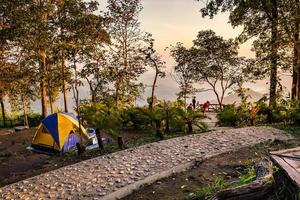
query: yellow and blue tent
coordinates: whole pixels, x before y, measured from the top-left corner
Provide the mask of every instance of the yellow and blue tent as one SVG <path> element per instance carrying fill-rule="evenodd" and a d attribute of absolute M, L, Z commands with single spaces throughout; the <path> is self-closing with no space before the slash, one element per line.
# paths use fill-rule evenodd
<path fill-rule="evenodd" d="M 89 135 L 83 126 L 81 126 L 81 135 L 79 135 L 79 124 L 78 120 L 74 114 L 68 113 L 62 112 L 64 113 L 57 113 L 50 115 L 44 119 L 42 121 L 33 137 L 31 146 L 36 150 L 50 152 L 64 152 L 68 151 L 73 148 L 76 147 L 76 143 L 79 143 L 81 138 L 83 142 L 87 142 L 91 139 Z"/>

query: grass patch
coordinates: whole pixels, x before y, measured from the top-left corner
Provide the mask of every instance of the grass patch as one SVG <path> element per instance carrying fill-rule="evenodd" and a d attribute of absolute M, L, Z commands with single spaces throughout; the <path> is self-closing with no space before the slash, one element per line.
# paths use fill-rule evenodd
<path fill-rule="evenodd" d="M 294 136 L 295 137 L 300 137 L 300 126 L 291 125 L 283 124 L 274 124 L 276 125 L 271 125 L 271 127 L 279 129 L 284 131 Z"/>
<path fill-rule="evenodd" d="M 214 194 L 219 191 L 223 190 L 230 187 L 230 184 L 225 182 L 222 178 L 218 177 L 216 177 L 213 181 L 213 182 L 204 187 L 196 189 L 192 194 L 191 192 L 187 198 L 186 196 L 186 200 L 202 200 L 211 199 L 213 195 Z"/>
<path fill-rule="evenodd" d="M 247 172 L 243 174 L 244 173 L 240 173 L 239 179 L 240 183 L 240 185 L 248 184 L 252 182 L 256 179 L 256 171 L 254 167 L 255 166 L 251 166 L 247 167 L 245 171 Z"/>
<path fill-rule="evenodd" d="M 253 165 L 253 162 L 252 165 L 248 165 L 243 172 L 238 172 L 239 174 L 239 180 L 237 181 L 226 181 L 221 177 L 216 177 L 212 182 L 205 186 L 200 188 L 194 188 L 192 193 L 191 193 L 184 199 L 189 200 L 205 200 L 212 199 L 213 195 L 223 190 L 240 186 L 251 183 L 251 182 L 255 181 L 256 177 L 256 170 Z"/>

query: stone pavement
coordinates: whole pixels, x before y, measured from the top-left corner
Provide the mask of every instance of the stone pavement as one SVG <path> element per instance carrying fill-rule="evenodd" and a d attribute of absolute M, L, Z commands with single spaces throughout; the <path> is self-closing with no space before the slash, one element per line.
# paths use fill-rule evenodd
<path fill-rule="evenodd" d="M 217 118 L 217 113 L 213 112 L 208 112 L 204 113 L 206 117 L 207 118 L 202 119 L 201 121 L 206 123 L 208 125 L 208 129 L 211 130 L 215 130 L 217 126 L 218 119 Z"/>
<path fill-rule="evenodd" d="M 73 165 L 68 166 L 31 178 L 0 188 L 0 199 L 100 199 L 117 199 L 114 195 L 132 185 L 140 186 L 140 183 L 166 171 L 178 166 L 183 166 L 188 163 L 199 161 L 223 153 L 270 140 L 278 139 L 283 140 L 290 138 L 279 130 L 271 128 L 261 127 L 251 127 L 247 128 L 222 130 L 176 138 L 146 145 L 87 160 Z M 119 198 L 123 195 L 119 193 Z"/>

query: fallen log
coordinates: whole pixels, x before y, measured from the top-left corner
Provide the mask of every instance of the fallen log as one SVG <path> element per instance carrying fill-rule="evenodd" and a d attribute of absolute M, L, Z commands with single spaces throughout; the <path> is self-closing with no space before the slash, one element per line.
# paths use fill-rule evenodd
<path fill-rule="evenodd" d="M 245 200 L 253 200 L 264 199 L 272 192 L 273 186 L 272 176 L 273 172 L 273 166 L 272 161 L 268 158 L 263 158 L 259 163 L 254 166 L 256 170 L 256 180 L 253 182 L 249 184 L 230 189 L 227 189 L 219 192 L 211 199 L 216 200 L 238 200 L 236 199 Z"/>

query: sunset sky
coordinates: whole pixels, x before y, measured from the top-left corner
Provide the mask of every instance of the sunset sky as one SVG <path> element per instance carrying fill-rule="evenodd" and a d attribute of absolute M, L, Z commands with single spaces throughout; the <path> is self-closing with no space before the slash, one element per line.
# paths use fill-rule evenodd
<path fill-rule="evenodd" d="M 156 95 L 160 99 L 171 100 L 175 100 L 178 89 L 177 83 L 170 77 L 169 73 L 174 65 L 174 62 L 165 49 L 167 47 L 178 42 L 182 42 L 187 47 L 191 46 L 192 40 L 196 38 L 198 31 L 203 30 L 212 29 L 219 35 L 224 37 L 225 39 L 234 38 L 241 32 L 242 27 L 240 27 L 233 29 L 228 22 L 228 13 L 219 14 L 214 19 L 202 18 L 201 13 L 198 11 L 205 5 L 194 0 L 142 0 L 143 9 L 140 15 L 141 29 L 152 34 L 155 40 L 155 48 L 167 63 L 167 78 L 159 80 Z M 267 81 L 260 81 L 255 84 L 247 84 L 246 86 L 256 91 L 264 94 L 267 93 L 269 85 L 267 85 Z M 251 50 L 251 40 L 245 44 L 241 45 L 239 52 L 241 56 L 250 57 L 254 57 L 254 54 Z M 215 99 L 213 92 L 204 92 L 197 94 L 197 100 L 201 102 Z M 145 85 L 151 85 L 154 77 L 154 72 L 150 70 L 143 75 L 140 79 Z M 150 87 L 147 87 L 142 99 L 138 100 L 138 104 L 144 104 L 146 98 L 150 96 Z M 283 76 L 283 83 L 289 90 L 290 86 L 290 76 Z M 106 0 L 98 0 L 102 11 L 106 11 Z M 86 87 L 81 90 L 82 99 L 89 95 L 89 91 Z M 62 107 L 63 103 L 60 98 L 57 103 L 57 107 Z M 207 87 L 204 83 L 200 88 Z M 70 93 L 70 102 L 72 97 Z"/>
<path fill-rule="evenodd" d="M 242 28 L 240 27 L 233 29 L 228 22 L 228 13 L 224 13 L 217 16 L 213 19 L 206 18 L 202 18 L 201 13 L 198 11 L 205 5 L 194 0 L 142 0 L 143 9 L 140 15 L 141 29 L 152 34 L 155 40 L 155 48 L 163 57 L 163 58 L 167 63 L 167 71 L 170 72 L 174 63 L 173 59 L 169 56 L 169 52 L 164 50 L 165 48 L 178 42 L 182 42 L 187 47 L 191 46 L 192 42 L 196 37 L 197 33 L 201 30 L 213 29 L 218 35 L 223 36 L 225 39 L 234 38 L 241 32 Z M 157 96 L 162 99 L 175 99 L 178 91 L 178 85 L 168 76 L 168 78 L 158 81 Z M 250 42 L 241 46 L 240 51 L 240 56 L 253 57 L 254 54 L 251 50 L 251 44 Z M 153 71 L 149 71 L 142 76 L 141 80 L 148 85 L 152 84 L 153 76 Z M 197 95 L 202 101 L 215 98 L 211 92 L 205 92 Z M 106 5 L 106 0 L 97 0 L 100 4 L 101 9 L 105 11 Z M 147 87 L 145 97 L 149 96 L 150 88 Z M 263 88 L 260 88 L 261 92 L 265 92 Z"/>

